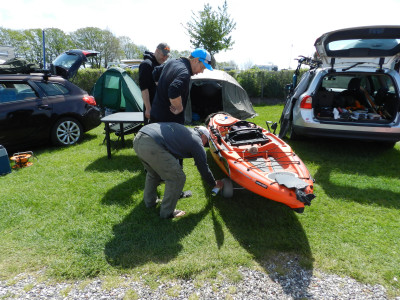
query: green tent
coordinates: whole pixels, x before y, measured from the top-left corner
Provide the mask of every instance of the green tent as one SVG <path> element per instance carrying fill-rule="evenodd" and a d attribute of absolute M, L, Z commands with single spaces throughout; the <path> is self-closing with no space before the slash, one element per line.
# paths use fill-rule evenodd
<path fill-rule="evenodd" d="M 126 71 L 118 67 L 113 67 L 105 71 L 97 81 L 94 86 L 92 93 L 99 107 L 115 111 L 139 112 L 143 111 L 143 101 L 139 87 L 127 73 Z"/>

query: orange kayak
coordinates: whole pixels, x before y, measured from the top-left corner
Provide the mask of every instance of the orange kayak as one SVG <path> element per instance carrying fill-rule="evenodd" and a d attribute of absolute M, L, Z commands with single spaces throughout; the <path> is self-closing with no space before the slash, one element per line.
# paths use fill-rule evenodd
<path fill-rule="evenodd" d="M 298 213 L 303 213 L 305 205 L 310 205 L 312 199 L 316 197 L 313 193 L 314 180 L 302 160 L 294 153 L 289 145 L 269 131 L 251 122 L 239 120 L 225 113 L 221 112 L 208 116 L 206 124 L 211 136 L 209 143 L 212 156 L 221 169 L 235 183 L 252 192 L 268 199 L 285 204 Z M 233 186 L 230 180 L 226 180 L 222 192 L 225 197 L 233 196 Z"/>

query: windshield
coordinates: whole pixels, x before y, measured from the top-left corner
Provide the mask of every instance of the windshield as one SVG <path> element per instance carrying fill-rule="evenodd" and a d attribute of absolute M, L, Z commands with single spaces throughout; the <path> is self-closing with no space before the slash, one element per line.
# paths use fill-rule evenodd
<path fill-rule="evenodd" d="M 388 75 L 382 74 L 345 74 L 347 75 L 339 74 L 329 74 L 324 77 L 321 83 L 321 88 L 324 90 L 339 92 L 341 92 L 349 88 L 350 81 L 354 78 L 359 78 L 361 87 L 365 88 L 371 95 L 371 96 L 375 96 L 379 90 L 385 90 L 390 93 L 395 93 L 395 87 L 392 79 Z"/>
<path fill-rule="evenodd" d="M 68 69 L 80 58 L 76 55 L 72 54 L 68 54 L 64 53 L 56 58 L 53 63 L 54 65 L 66 68 L 67 69 Z"/>
<path fill-rule="evenodd" d="M 327 44 L 327 49 L 333 51 L 340 50 L 344 50 L 358 48 L 378 49 L 381 50 L 390 50 L 394 48 L 400 44 L 400 39 L 350 39 L 348 40 L 343 40 L 333 41 Z"/>

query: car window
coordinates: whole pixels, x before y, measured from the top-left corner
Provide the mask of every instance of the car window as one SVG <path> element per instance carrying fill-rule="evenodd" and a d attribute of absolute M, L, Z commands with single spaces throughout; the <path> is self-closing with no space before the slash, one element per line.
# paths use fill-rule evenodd
<path fill-rule="evenodd" d="M 77 55 L 64 53 L 56 58 L 53 63 L 54 65 L 61 66 L 68 69 L 69 68 L 80 58 Z"/>
<path fill-rule="evenodd" d="M 357 48 L 377 49 L 382 50 L 390 50 L 394 48 L 400 44 L 400 39 L 348 39 L 346 40 L 336 40 L 331 42 L 326 45 L 327 49 L 332 51 L 341 50 L 345 50 Z"/>
<path fill-rule="evenodd" d="M 321 86 L 326 89 L 329 90 L 341 91 L 347 89 L 349 81 L 354 77 L 352 76 L 342 76 L 328 75 L 323 78 L 322 84 Z"/>
<path fill-rule="evenodd" d="M 323 78 L 321 85 L 323 89 L 339 92 L 343 91 L 347 89 L 350 81 L 352 78 L 357 77 L 361 79 L 361 87 L 364 87 L 367 91 L 371 93 L 376 93 L 380 89 L 384 89 L 391 93 L 395 93 L 395 87 L 393 82 L 390 76 L 384 75 L 375 75 L 365 76 L 361 77 L 352 75 L 328 75 Z"/>
<path fill-rule="evenodd" d="M 36 93 L 29 84 L 25 83 L 9 82 L 0 82 L 0 103 L 9 102 L 28 99 L 33 99 L 37 97 Z"/>
<path fill-rule="evenodd" d="M 389 76 L 382 75 L 380 76 L 373 76 L 373 78 L 372 79 L 374 84 L 375 90 L 382 89 L 386 90 L 390 93 L 395 93 L 395 87 L 393 81 Z"/>
<path fill-rule="evenodd" d="M 64 86 L 60 84 L 56 83 L 46 82 L 48 83 L 42 82 L 36 82 L 37 85 L 42 89 L 43 89 L 47 96 L 65 95 L 69 94 L 69 90 Z"/>

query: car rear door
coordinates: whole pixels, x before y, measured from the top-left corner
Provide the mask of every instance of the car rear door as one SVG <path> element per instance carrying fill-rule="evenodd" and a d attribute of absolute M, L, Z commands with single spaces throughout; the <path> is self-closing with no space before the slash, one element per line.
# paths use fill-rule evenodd
<path fill-rule="evenodd" d="M 0 81 L 0 106 L 0 144 L 5 145 L 24 145 L 42 139 L 48 138 L 48 130 L 51 114 L 51 106 L 48 105 L 47 100 L 41 97 L 40 93 L 36 90 L 26 81 Z M 6 91 L 6 96 L 3 95 Z"/>
<path fill-rule="evenodd" d="M 51 67 L 53 75 L 58 75 L 68 80 L 72 78 L 77 72 L 81 65 L 87 62 L 87 57 L 91 57 L 96 56 L 100 52 L 88 50 L 80 50 L 76 49 L 74 50 L 70 50 L 58 56 L 52 63 Z"/>
<path fill-rule="evenodd" d="M 314 45 L 318 55 L 322 62 L 322 67 L 328 67 L 333 65 L 336 67 L 362 64 L 363 66 L 367 66 L 393 69 L 397 66 L 397 62 L 400 56 L 400 25 L 392 26 L 370 26 L 350 28 L 338 30 L 326 33 L 317 39 Z"/>

